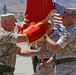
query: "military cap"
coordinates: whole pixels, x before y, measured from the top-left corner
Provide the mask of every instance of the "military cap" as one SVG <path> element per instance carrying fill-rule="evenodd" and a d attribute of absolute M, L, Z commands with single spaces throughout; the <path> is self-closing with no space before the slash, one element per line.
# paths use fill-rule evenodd
<path fill-rule="evenodd" d="M 63 14 L 61 15 L 68 15 L 75 14 L 76 16 L 76 8 L 65 8 Z"/>
<path fill-rule="evenodd" d="M 0 16 L 1 20 L 9 20 L 7 21 L 11 20 L 15 22 L 18 22 L 18 20 L 16 19 L 14 14 L 3 14 L 1 15 Z"/>

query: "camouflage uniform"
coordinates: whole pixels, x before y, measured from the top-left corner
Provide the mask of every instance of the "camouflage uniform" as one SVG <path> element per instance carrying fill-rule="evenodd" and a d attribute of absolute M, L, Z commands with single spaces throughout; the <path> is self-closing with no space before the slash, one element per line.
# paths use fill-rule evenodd
<path fill-rule="evenodd" d="M 34 75 L 54 75 L 54 63 L 50 64 L 47 68 L 42 69 L 39 67 L 40 63 L 38 63 L 36 69 L 36 74 Z M 49 58 L 48 59 L 52 56 L 54 52 L 53 51 L 50 47 L 46 42 L 44 39 L 43 46 L 45 53 L 45 58 Z M 57 41 L 58 40 L 60 36 L 58 32 L 56 31 L 54 31 L 49 37 L 55 41 Z M 37 58 L 40 59 L 40 57 Z M 39 48 L 39 45 L 38 46 Z"/>
<path fill-rule="evenodd" d="M 17 37 L 14 36 L 13 32 L 8 32 L 1 28 L 0 28 L 0 62 L 2 62 L 8 66 L 10 66 L 10 67 L 15 67 L 15 62 L 16 62 L 16 39 Z M 10 72 L 4 72 L 2 75 L 14 75 L 13 73 Z M 1 74 L 0 75 L 1 75 Z"/>
<path fill-rule="evenodd" d="M 56 55 L 56 59 L 69 58 L 73 57 L 76 58 L 76 38 L 75 40 L 76 36 L 76 23 L 75 25 L 71 25 L 70 27 L 65 30 L 63 34 L 57 42 L 63 49 L 59 51 Z M 67 62 L 60 64 L 56 65 L 55 68 L 55 75 L 76 75 L 76 61 L 70 61 L 72 62 Z"/>

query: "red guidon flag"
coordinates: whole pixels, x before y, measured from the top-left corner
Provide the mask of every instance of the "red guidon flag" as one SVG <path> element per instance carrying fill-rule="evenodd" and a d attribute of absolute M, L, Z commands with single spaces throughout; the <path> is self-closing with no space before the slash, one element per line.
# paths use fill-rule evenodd
<path fill-rule="evenodd" d="M 47 23 L 49 18 L 52 13 L 54 13 L 55 10 L 52 9 L 54 9 L 53 5 L 52 0 L 27 0 L 26 7 L 26 11 L 24 17 L 24 25 L 22 29 L 22 34 L 24 34 L 27 40 L 28 44 L 31 44 L 39 42 L 43 39 L 43 37 L 46 32 L 48 28 L 48 23 Z"/>

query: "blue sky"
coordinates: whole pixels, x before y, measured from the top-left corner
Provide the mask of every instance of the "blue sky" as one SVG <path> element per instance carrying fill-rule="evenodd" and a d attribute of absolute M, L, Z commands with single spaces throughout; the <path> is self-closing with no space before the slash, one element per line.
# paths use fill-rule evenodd
<path fill-rule="evenodd" d="M 62 5 L 69 8 L 76 8 L 76 0 L 52 0 L 55 1 L 61 5 Z"/>

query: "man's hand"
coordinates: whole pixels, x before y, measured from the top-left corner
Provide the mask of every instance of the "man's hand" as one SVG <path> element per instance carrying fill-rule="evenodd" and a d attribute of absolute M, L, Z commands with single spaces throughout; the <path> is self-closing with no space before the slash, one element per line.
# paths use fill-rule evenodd
<path fill-rule="evenodd" d="M 49 65 L 45 62 L 41 63 L 40 62 L 40 66 L 42 69 L 47 67 Z"/>
<path fill-rule="evenodd" d="M 41 47 L 39 47 L 38 50 L 38 54 L 41 58 L 43 63 L 44 56 L 45 57 L 43 48 Z"/>
<path fill-rule="evenodd" d="M 54 62 L 56 58 L 56 53 L 54 53 L 52 57 L 48 58 L 50 59 L 45 62 L 41 63 L 40 64 L 41 69 L 42 68 L 46 68 L 47 67 L 51 64 L 53 63 L 51 62 Z"/>

